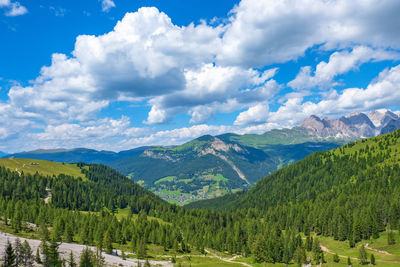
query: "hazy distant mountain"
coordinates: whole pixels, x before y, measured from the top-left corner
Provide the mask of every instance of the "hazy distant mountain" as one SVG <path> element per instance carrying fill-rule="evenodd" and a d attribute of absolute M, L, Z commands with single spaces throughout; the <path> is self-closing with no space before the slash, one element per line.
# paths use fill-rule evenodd
<path fill-rule="evenodd" d="M 355 112 L 332 121 L 327 118 L 321 119 L 317 116 L 313 115 L 301 122 L 300 126 L 308 130 L 309 134 L 324 138 L 329 137 L 333 137 L 342 138 L 351 141 L 361 139 L 359 138 L 371 137 L 390 132 L 400 128 L 399 123 L 399 117 L 394 113 L 388 110 L 376 110 L 367 115 L 360 112 Z"/>
<path fill-rule="evenodd" d="M 370 112 L 368 115 L 369 118 L 374 125 L 375 127 L 380 128 L 378 127 L 383 127 L 388 124 L 391 120 L 397 120 L 399 119 L 398 115 L 390 111 L 385 109 L 380 109 L 382 110 L 378 110 Z"/>
<path fill-rule="evenodd" d="M 12 154 L 6 155 L 6 157 L 23 158 L 27 158 L 47 160 L 51 160 L 57 162 L 74 163 L 78 162 L 107 164 L 110 162 L 120 159 L 120 158 L 133 156 L 142 153 L 146 149 L 150 148 L 148 147 L 135 148 L 135 149 L 118 152 L 106 151 L 99 151 L 91 149 L 84 148 L 66 149 L 40 149 L 32 151 Z"/>
<path fill-rule="evenodd" d="M 102 163 L 110 166 L 127 175 L 161 197 L 175 203 L 185 203 L 200 199 L 211 198 L 251 187 L 261 178 L 276 170 L 299 160 L 316 151 L 332 149 L 345 143 L 390 132 L 400 128 L 400 120 L 396 114 L 387 110 L 376 110 L 367 115 L 358 111 L 334 120 L 326 118 L 322 119 L 314 115 L 306 119 L 298 126 L 291 129 L 275 129 L 262 134 L 247 134 L 241 135 L 229 133 L 217 136 L 205 135 L 181 145 L 164 147 L 162 146 L 144 147 L 119 152 L 103 151 L 81 148 L 69 149 L 39 150 L 14 154 L 6 157 L 43 159 L 69 163 L 73 162 Z"/>
<path fill-rule="evenodd" d="M 0 157 L 6 156 L 7 154 L 7 153 L 0 151 Z"/>
<path fill-rule="evenodd" d="M 77 148 L 73 149 L 42 149 L 26 152 L 24 152 L 7 155 L 7 157 L 24 158 L 28 158 L 46 160 L 50 160 L 58 162 L 72 163 L 76 162 L 95 163 L 106 163 L 116 159 L 116 155 L 117 153 L 109 151 L 99 151 L 91 149 L 81 148 Z"/>

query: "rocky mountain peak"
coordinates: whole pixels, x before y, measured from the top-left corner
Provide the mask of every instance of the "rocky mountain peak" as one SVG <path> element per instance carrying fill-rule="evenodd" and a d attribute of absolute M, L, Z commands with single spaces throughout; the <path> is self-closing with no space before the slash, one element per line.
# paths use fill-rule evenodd
<path fill-rule="evenodd" d="M 336 120 L 331 120 L 327 118 L 321 119 L 317 116 L 313 115 L 305 119 L 301 122 L 300 127 L 307 129 L 310 134 L 322 137 L 329 137 L 344 136 L 360 138 L 376 136 L 381 133 L 391 131 L 400 128 L 400 123 L 399 116 L 389 110 L 377 110 L 367 114 L 357 111 L 355 111 Z"/>
<path fill-rule="evenodd" d="M 368 116 L 369 118 L 375 126 L 375 127 L 380 128 L 378 127 L 383 127 L 388 124 L 391 120 L 398 120 L 399 118 L 399 116 L 389 110 L 385 109 L 379 109 L 381 110 L 376 110 L 369 113 Z"/>

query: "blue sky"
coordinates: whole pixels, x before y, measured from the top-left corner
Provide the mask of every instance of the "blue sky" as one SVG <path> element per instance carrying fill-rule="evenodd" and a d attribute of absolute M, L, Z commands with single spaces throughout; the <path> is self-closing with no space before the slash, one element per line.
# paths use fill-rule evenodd
<path fill-rule="evenodd" d="M 291 127 L 312 114 L 334 118 L 356 110 L 366 112 L 382 108 L 398 110 L 400 101 L 400 22 L 397 17 L 400 10 L 400 2 L 395 0 L 375 1 L 269 0 L 216 1 L 144 0 L 99 0 L 77 1 L 45 0 L 29 1 L 0 0 L 0 150 L 10 152 L 43 148 L 60 148 L 84 147 L 118 151 L 144 145 L 163 145 L 178 144 L 205 134 L 220 134 L 225 132 L 248 133 L 261 133 L 274 128 Z"/>

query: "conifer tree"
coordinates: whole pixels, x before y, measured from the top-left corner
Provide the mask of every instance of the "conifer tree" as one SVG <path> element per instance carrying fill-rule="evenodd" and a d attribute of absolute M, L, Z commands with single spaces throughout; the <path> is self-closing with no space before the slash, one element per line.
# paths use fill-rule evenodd
<path fill-rule="evenodd" d="M 319 240 L 317 239 L 315 239 L 313 243 L 312 252 L 313 259 L 316 264 L 319 264 L 321 261 L 321 255 L 322 251 L 320 247 Z"/>
<path fill-rule="evenodd" d="M 48 247 L 48 254 L 46 255 L 47 263 L 46 261 L 45 264 L 48 263 L 50 267 L 60 267 L 62 266 L 62 262 L 60 259 L 58 250 L 59 246 L 55 239 L 52 239 L 49 246 Z"/>
<path fill-rule="evenodd" d="M 333 262 L 338 263 L 340 262 L 340 259 L 337 253 L 333 255 Z"/>
<path fill-rule="evenodd" d="M 94 265 L 91 258 L 92 258 L 90 249 L 87 246 L 86 248 L 82 250 L 80 257 L 80 262 L 79 266 L 82 267 L 94 267 Z"/>
<path fill-rule="evenodd" d="M 352 263 L 350 257 L 348 256 L 347 260 L 347 264 L 348 266 L 352 266 Z"/>
<path fill-rule="evenodd" d="M 32 250 L 28 242 L 25 240 L 22 245 L 22 265 L 27 267 L 31 267 L 33 266 L 34 258 L 32 252 Z"/>
<path fill-rule="evenodd" d="M 16 257 L 14 253 L 14 252 L 13 248 L 11 244 L 8 239 L 4 255 L 4 267 L 15 267 L 16 265 L 15 259 Z"/>
<path fill-rule="evenodd" d="M 376 263 L 374 254 L 371 254 L 370 259 L 370 263 L 373 265 L 377 264 Z"/>
<path fill-rule="evenodd" d="M 361 245 L 359 251 L 359 256 L 360 264 L 362 265 L 366 265 L 368 262 L 368 257 L 365 249 L 363 245 Z"/>
<path fill-rule="evenodd" d="M 145 258 L 147 256 L 146 247 L 146 243 L 144 239 L 142 239 L 144 238 L 140 239 L 139 244 L 137 247 L 137 257 L 140 258 Z"/>
<path fill-rule="evenodd" d="M 22 244 L 19 238 L 18 237 L 15 241 L 14 245 L 15 263 L 15 265 L 18 266 L 22 264 L 23 260 L 23 253 Z"/>
<path fill-rule="evenodd" d="M 295 252 L 294 255 L 294 261 L 299 265 L 297 266 L 302 266 L 302 264 L 305 264 L 307 260 L 306 255 L 305 249 L 302 247 L 297 247 Z"/>
<path fill-rule="evenodd" d="M 77 264 L 76 264 L 72 250 L 71 249 L 69 256 L 68 263 L 69 267 L 77 267 Z"/>
<path fill-rule="evenodd" d="M 36 251 L 36 254 L 35 259 L 36 263 L 41 264 L 42 262 L 40 254 L 40 251 L 39 246 Z"/>
<path fill-rule="evenodd" d="M 113 248 L 112 242 L 111 231 L 109 230 L 108 229 L 104 237 L 103 242 L 103 246 L 105 250 L 106 253 L 108 254 L 112 254 Z"/>
<path fill-rule="evenodd" d="M 396 243 L 395 240 L 394 234 L 392 230 L 389 229 L 388 231 L 387 240 L 388 245 L 394 245 Z"/>

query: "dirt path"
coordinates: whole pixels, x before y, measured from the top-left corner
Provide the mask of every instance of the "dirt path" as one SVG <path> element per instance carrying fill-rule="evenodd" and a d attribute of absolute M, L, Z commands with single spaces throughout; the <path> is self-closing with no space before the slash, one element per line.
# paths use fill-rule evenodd
<path fill-rule="evenodd" d="M 364 245 L 365 248 L 375 252 L 381 253 L 387 255 L 393 255 L 386 251 L 383 251 L 379 250 L 369 247 L 368 248 L 368 243 Z M 323 251 L 330 254 L 336 254 L 336 253 L 330 250 L 324 246 L 322 245 L 320 245 L 322 251 Z M 400 261 L 398 260 L 375 260 L 378 262 L 384 262 L 395 263 L 393 262 L 399 263 Z M 339 257 L 344 258 L 348 258 L 348 256 L 340 255 L 338 255 Z M 359 260 L 358 258 L 352 257 L 350 258 L 353 260 Z"/>
<path fill-rule="evenodd" d="M 120 257 L 115 255 L 110 255 L 103 252 L 103 255 L 108 266 L 119 266 L 136 267 L 138 260 L 141 264 L 145 264 L 145 260 L 140 260 L 131 258 L 124 260 Z M 79 262 L 79 257 L 82 251 L 86 246 L 84 245 L 68 243 L 61 243 L 59 249 L 60 254 L 61 258 L 68 259 L 71 251 L 74 255 L 76 262 Z M 17 238 L 16 236 L 6 233 L 0 232 L 0 258 L 3 258 L 3 253 L 7 244 L 7 239 L 13 244 Z M 36 251 L 40 244 L 40 240 L 28 239 L 23 238 L 19 238 L 23 243 L 26 239 L 32 249 L 33 254 L 35 255 Z M 153 266 L 174 267 L 172 263 L 168 261 L 155 261 L 149 260 L 150 264 Z M 88 247 L 94 251 L 95 251 L 96 247 Z M 118 255 L 121 255 L 121 251 L 117 250 L 113 251 L 117 251 Z"/>
<path fill-rule="evenodd" d="M 215 253 L 206 249 L 205 250 L 206 252 L 221 260 L 225 262 L 232 263 L 240 264 L 244 266 L 252 267 L 252 265 L 247 264 L 247 263 L 235 261 L 239 256 L 237 255 L 230 258 L 225 258 L 221 257 Z"/>
<path fill-rule="evenodd" d="M 50 201 L 52 196 L 52 194 L 51 189 L 47 188 L 46 187 L 47 196 L 44 200 L 47 205 Z"/>
<path fill-rule="evenodd" d="M 332 254 L 337 254 L 324 246 L 320 244 L 320 246 L 321 250 L 327 253 Z M 347 260 L 348 256 L 341 255 L 337 255 L 342 258 L 346 258 Z M 351 257 L 352 260 L 358 260 L 358 258 Z"/>
<path fill-rule="evenodd" d="M 379 253 L 387 255 L 394 255 L 386 251 L 382 250 L 375 249 L 368 246 L 368 244 L 367 242 L 364 246 L 366 249 Z"/>

